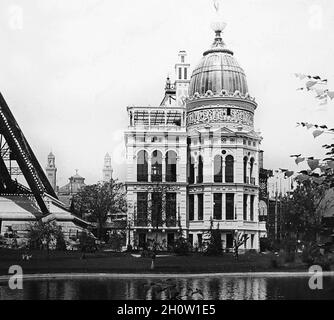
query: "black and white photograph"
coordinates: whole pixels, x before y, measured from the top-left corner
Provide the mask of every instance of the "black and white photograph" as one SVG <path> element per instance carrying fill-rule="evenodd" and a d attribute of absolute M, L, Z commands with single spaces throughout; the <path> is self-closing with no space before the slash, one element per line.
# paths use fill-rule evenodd
<path fill-rule="evenodd" d="M 309 301 L 334 300 L 334 2 L 330 0 L 127 0 L 0 0 L 0 304 L 6 300 L 111 300 L 113 319 L 129 317 L 140 319 L 158 317 L 186 319 L 193 315 L 214 319 L 218 314 L 218 306 L 231 300 L 305 300 Z"/>

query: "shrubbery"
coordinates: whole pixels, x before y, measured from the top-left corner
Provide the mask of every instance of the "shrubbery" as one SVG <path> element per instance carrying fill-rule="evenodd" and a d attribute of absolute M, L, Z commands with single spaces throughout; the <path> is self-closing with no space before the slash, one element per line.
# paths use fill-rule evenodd
<path fill-rule="evenodd" d="M 186 255 L 188 254 L 190 250 L 190 246 L 188 240 L 182 236 L 178 237 L 174 245 L 174 253 L 176 253 L 178 255 Z"/>
<path fill-rule="evenodd" d="M 206 249 L 204 253 L 207 255 L 218 255 L 222 253 L 222 245 L 221 234 L 221 230 L 219 230 L 219 226 L 218 224 L 216 229 L 213 228 L 213 221 L 211 218 L 210 226 L 210 230 L 207 232 L 206 237 Z"/>
<path fill-rule="evenodd" d="M 80 249 L 82 253 L 90 252 L 94 252 L 97 251 L 97 247 L 95 237 L 90 233 L 86 231 L 82 231 L 80 234 L 79 239 L 79 249 Z"/>

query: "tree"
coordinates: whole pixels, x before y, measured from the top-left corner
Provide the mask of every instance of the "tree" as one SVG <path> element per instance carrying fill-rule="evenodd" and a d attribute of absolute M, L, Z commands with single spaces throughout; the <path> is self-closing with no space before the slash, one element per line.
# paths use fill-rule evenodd
<path fill-rule="evenodd" d="M 178 217 L 178 229 L 176 235 L 176 240 L 174 246 L 174 252 L 179 255 L 187 255 L 189 252 L 189 243 L 185 237 L 184 238 L 184 233 L 182 228 L 180 214 Z"/>
<path fill-rule="evenodd" d="M 239 257 L 239 248 L 246 243 L 249 238 L 249 236 L 245 234 L 243 234 L 237 230 L 235 230 L 234 233 L 233 238 L 234 256 L 237 261 Z"/>
<path fill-rule="evenodd" d="M 103 239 L 105 224 L 110 213 L 119 212 L 126 212 L 126 203 L 123 184 L 112 179 L 108 182 L 102 182 L 84 187 L 73 199 L 73 204 L 74 212 L 79 214 L 82 217 L 84 213 L 88 215 L 87 219 L 91 222 L 97 223 L 97 235 L 99 239 Z"/>
<path fill-rule="evenodd" d="M 51 242 L 55 242 L 57 247 L 57 243 L 59 240 L 58 248 L 64 248 L 63 246 L 64 236 L 61 229 L 61 226 L 57 225 L 55 221 L 51 221 L 45 222 L 40 220 L 30 225 L 30 229 L 28 233 L 28 239 L 30 248 L 37 248 L 41 249 L 46 248 L 49 257 L 49 253 Z"/>
<path fill-rule="evenodd" d="M 88 252 L 93 252 L 97 251 L 97 248 L 95 239 L 93 235 L 88 230 L 84 230 L 80 233 L 79 240 L 79 249 L 81 250 L 82 254 L 81 259 L 85 259 L 86 258 L 85 254 Z"/>
<path fill-rule="evenodd" d="M 319 185 L 310 180 L 306 180 L 302 182 L 299 182 L 296 188 L 289 197 L 288 195 L 282 199 L 282 205 L 281 228 L 282 238 L 288 241 L 293 240 L 316 241 L 323 226 L 323 212 L 326 207 L 325 197 L 326 195 L 326 189 L 323 185 Z"/>
<path fill-rule="evenodd" d="M 211 216 L 210 223 L 210 228 L 205 235 L 207 246 L 205 252 L 205 254 L 210 255 L 217 255 L 221 253 L 222 252 L 222 248 L 221 231 L 219 228 L 219 224 L 217 224 L 216 230 L 213 226 L 213 220 Z"/>
<path fill-rule="evenodd" d="M 327 209 L 328 201 L 326 198 L 328 191 L 334 187 L 334 144 L 325 144 L 322 147 L 325 152 L 325 159 L 316 159 L 313 157 L 304 157 L 300 154 L 290 155 L 295 158 L 295 163 L 298 165 L 306 161 L 309 169 L 300 171 L 295 179 L 298 183 L 297 187 L 289 197 L 285 197 L 282 202 L 283 206 L 282 228 L 283 232 L 283 238 L 289 240 L 293 239 L 298 241 L 301 236 L 305 241 L 317 242 L 319 233 L 323 228 L 323 212 Z M 302 81 L 306 81 L 305 86 L 298 89 L 301 90 L 315 92 L 315 97 L 324 105 L 334 98 L 334 92 L 327 89 L 328 81 L 320 77 L 297 73 L 294 75 Z M 299 122 L 296 126 L 307 128 L 308 130 L 312 129 L 313 138 L 316 138 L 324 134 L 334 134 L 334 128 L 330 129 L 327 125 L 322 125 L 305 122 Z"/>

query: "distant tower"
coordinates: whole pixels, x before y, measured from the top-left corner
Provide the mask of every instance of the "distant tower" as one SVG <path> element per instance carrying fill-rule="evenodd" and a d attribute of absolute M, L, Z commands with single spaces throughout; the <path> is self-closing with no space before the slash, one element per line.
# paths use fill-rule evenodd
<path fill-rule="evenodd" d="M 189 65 L 186 61 L 187 54 L 186 51 L 179 51 L 179 62 L 175 64 L 175 76 L 176 82 L 175 80 L 176 92 L 176 102 L 177 106 L 185 106 L 185 102 L 184 101 L 185 99 L 188 95 L 188 89 L 190 81 L 190 76 L 189 72 L 190 64 Z"/>
<path fill-rule="evenodd" d="M 48 160 L 46 168 L 47 177 L 53 189 L 56 191 L 56 177 L 57 169 L 55 165 L 55 157 L 51 151 L 50 154 L 48 156 Z"/>
<path fill-rule="evenodd" d="M 108 152 L 105 156 L 104 160 L 103 175 L 103 181 L 106 182 L 111 180 L 112 179 L 112 175 L 113 171 L 111 164 L 111 158 Z"/>

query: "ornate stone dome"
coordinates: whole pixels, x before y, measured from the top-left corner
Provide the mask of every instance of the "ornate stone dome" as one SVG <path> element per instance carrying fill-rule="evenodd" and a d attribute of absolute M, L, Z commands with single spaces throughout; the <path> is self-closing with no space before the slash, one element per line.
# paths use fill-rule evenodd
<path fill-rule="evenodd" d="M 225 44 L 222 39 L 221 34 L 223 28 L 216 28 L 215 32 L 216 34 L 214 42 L 210 50 L 205 51 L 201 60 L 193 72 L 190 83 L 189 90 L 189 97 L 191 98 L 195 93 L 199 93 L 201 95 L 205 94 L 210 91 L 214 94 L 220 94 L 223 90 L 228 94 L 233 94 L 237 91 L 239 91 L 241 95 L 245 96 L 248 92 L 248 87 L 244 70 L 239 65 L 233 55 L 232 51 L 226 48 Z"/>

